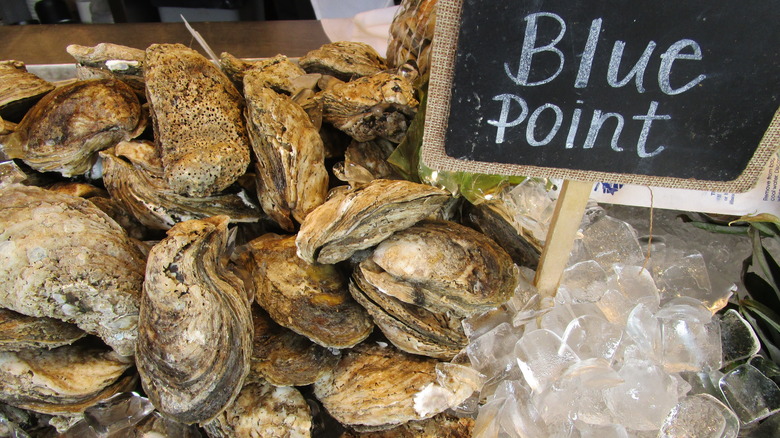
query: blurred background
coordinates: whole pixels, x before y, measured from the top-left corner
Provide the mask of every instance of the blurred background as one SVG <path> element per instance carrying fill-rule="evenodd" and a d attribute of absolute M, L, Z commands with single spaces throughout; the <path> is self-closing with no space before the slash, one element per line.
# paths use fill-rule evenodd
<path fill-rule="evenodd" d="M 367 10 L 389 7 L 400 3 L 400 0 L 0 0 L 0 25 L 60 24 L 73 23 L 179 22 L 182 14 L 189 22 L 214 21 L 304 20 L 309 19 L 346 18 Z"/>

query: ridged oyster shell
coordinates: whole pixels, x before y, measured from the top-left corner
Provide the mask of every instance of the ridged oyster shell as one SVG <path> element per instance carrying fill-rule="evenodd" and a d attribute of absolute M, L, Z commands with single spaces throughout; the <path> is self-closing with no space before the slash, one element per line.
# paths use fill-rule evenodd
<path fill-rule="evenodd" d="M 399 75 L 383 72 L 370 75 L 349 82 L 333 84 L 319 95 L 323 105 L 323 120 L 329 123 L 358 141 L 369 141 L 378 137 L 387 139 L 398 144 L 405 135 L 411 121 L 415 116 L 419 103 L 416 99 L 414 88 L 409 80 Z"/>
<path fill-rule="evenodd" d="M 429 418 L 462 402 L 475 390 L 469 382 L 459 383 L 451 382 L 458 393 L 445 403 L 438 403 L 436 409 L 427 409 L 423 412 L 419 412 L 419 394 L 427 391 L 440 380 L 453 378 L 447 368 L 436 367 L 440 362 L 431 358 L 404 353 L 389 345 L 372 342 L 364 342 L 352 349 L 345 351 L 339 363 L 332 372 L 324 374 L 314 385 L 315 394 L 330 414 L 341 423 L 360 430 L 383 430 L 411 421 Z"/>
<path fill-rule="evenodd" d="M 242 116 L 243 99 L 229 79 L 214 65 L 199 53 L 180 44 L 152 44 L 146 51 L 144 75 L 147 96 L 152 112 L 155 130 L 155 140 L 160 151 L 166 179 L 171 189 L 180 194 L 197 197 L 208 196 L 225 189 L 244 173 L 249 163 L 249 144 Z"/>
<path fill-rule="evenodd" d="M 403 180 L 388 180 L 378 179 L 365 186 L 349 190 L 334 191 L 326 202 L 309 214 L 302 224 L 296 239 L 299 256 L 310 263 L 336 263 L 347 259 L 356 251 L 372 247 L 399 230 L 404 229 L 440 210 L 451 198 L 449 192 L 435 187 Z"/>
<path fill-rule="evenodd" d="M 244 88 L 247 101 L 246 119 L 252 146 L 256 159 L 258 195 L 263 210 L 286 231 L 294 231 L 293 219 L 300 223 L 314 209 L 323 203 L 327 195 L 328 185 L 328 175 L 324 165 L 324 147 L 318 132 L 304 110 L 287 96 L 278 94 L 260 82 L 253 81 L 253 76 L 247 75 L 244 80 Z"/>
<path fill-rule="evenodd" d="M 325 347 L 342 348 L 352 347 L 369 336 L 373 329 L 373 324 L 369 315 L 349 294 L 347 279 L 334 265 L 311 264 L 296 256 L 295 236 L 283 236 L 267 234 L 248 243 L 251 254 L 253 278 L 255 285 L 257 302 L 268 312 L 273 320 Z"/>
<path fill-rule="evenodd" d="M 54 85 L 27 71 L 26 67 L 22 61 L 7 60 L 9 61 L 0 61 L 0 117 L 19 121 L 27 110 L 40 98 L 54 89 Z"/>
<path fill-rule="evenodd" d="M 73 44 L 67 46 L 66 50 L 77 62 L 77 75 L 78 79 L 106 78 L 113 77 L 127 84 L 139 95 L 145 95 L 145 86 L 143 76 L 143 68 L 145 57 L 145 51 L 125 46 L 109 43 L 100 43 L 92 47 Z"/>
<path fill-rule="evenodd" d="M 87 334 L 74 325 L 56 319 L 44 317 L 33 317 L 25 315 L 6 309 L 0 309 L 0 351 L 16 351 L 40 348 L 49 349 L 71 344 Z"/>
<path fill-rule="evenodd" d="M 467 417 L 459 417 L 442 413 L 425 420 L 411 421 L 399 426 L 384 431 L 366 432 L 348 431 L 342 434 L 339 438 L 464 438 L 471 437 L 475 424 L 475 419 Z"/>
<path fill-rule="evenodd" d="M 140 312 L 136 361 L 145 391 L 156 408 L 164 414 L 186 424 L 208 422 L 230 405 L 238 394 L 249 371 L 252 346 L 252 330 L 250 304 L 241 280 L 226 269 L 224 257 L 228 243 L 228 217 L 216 216 L 211 218 L 182 222 L 171 228 L 164 239 L 154 246 L 149 255 Z"/>
<path fill-rule="evenodd" d="M 307 438 L 311 436 L 311 412 L 309 406 L 299 390 L 293 387 L 276 387 L 267 383 L 253 382 L 245 385 L 233 404 L 211 422 L 205 425 L 206 430 L 211 438 L 254 437 L 268 437 Z"/>
<path fill-rule="evenodd" d="M 413 304 L 438 313 L 450 312 L 459 316 L 465 316 L 494 308 L 507 301 L 512 295 L 519 281 L 519 273 L 511 258 L 500 246 L 483 234 L 454 222 L 437 220 L 427 220 L 396 233 L 378 245 L 368 259 L 361 263 L 360 267 L 363 278 L 377 289 L 406 303 Z"/>
<path fill-rule="evenodd" d="M 349 81 L 355 78 L 372 75 L 388 68 L 384 60 L 368 43 L 345 41 L 338 41 L 326 44 L 317 49 L 311 51 L 299 59 L 299 65 L 308 73 L 319 73 L 333 76 L 343 81 Z"/>
<path fill-rule="evenodd" d="M 263 379 L 276 386 L 304 386 L 314 383 L 320 375 L 335 366 L 339 358 L 339 354 L 312 342 L 307 338 L 275 323 L 265 311 L 255 304 L 252 308 L 254 331 L 253 349 L 251 360 L 251 370 L 247 380 Z"/>
<path fill-rule="evenodd" d="M 122 142 L 114 148 L 101 152 L 103 163 L 103 181 L 112 198 L 118 201 L 141 223 L 153 229 L 166 230 L 179 222 L 219 215 L 227 215 L 232 222 L 257 222 L 262 216 L 260 208 L 252 202 L 243 190 L 237 193 L 219 193 L 209 196 L 196 198 L 179 195 L 169 188 L 162 174 L 162 167 L 152 145 L 139 142 Z"/>
<path fill-rule="evenodd" d="M 14 133 L 9 136 L 4 145 L 5 151 L 9 157 L 22 159 L 27 165 L 40 172 L 57 172 L 67 177 L 84 174 L 92 167 L 99 151 L 136 136 L 144 120 L 138 98 L 127 85 L 114 79 L 96 79 L 76 82 L 56 89 L 45 96 L 27 112 Z"/>
<path fill-rule="evenodd" d="M 129 390 L 137 380 L 132 376 L 124 376 L 125 371 L 132 366 L 132 362 L 120 357 L 110 350 L 76 345 L 60 347 L 52 350 L 39 349 L 16 352 L 0 352 L 0 400 L 11 405 L 38 412 L 56 415 L 72 415 L 83 412 L 85 408 L 118 392 Z"/>
<path fill-rule="evenodd" d="M 139 300 L 144 276 L 145 257 L 119 225 L 87 200 L 34 187 L 11 185 L 0 191 L 0 306 L 31 316 L 46 316 L 74 323 L 86 332 L 96 334 L 121 355 L 133 355 L 136 338 Z"/>

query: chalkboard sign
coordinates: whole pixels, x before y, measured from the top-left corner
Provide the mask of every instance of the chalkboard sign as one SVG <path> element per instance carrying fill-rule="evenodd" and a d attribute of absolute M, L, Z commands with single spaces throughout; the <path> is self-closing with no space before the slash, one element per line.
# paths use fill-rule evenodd
<path fill-rule="evenodd" d="M 780 101 L 780 0 L 663 0 L 648 2 L 625 0 L 580 1 L 562 0 L 529 1 L 439 0 L 423 159 L 429 167 L 485 173 L 553 176 L 590 181 L 626 182 L 662 186 L 740 191 L 748 189 L 771 154 L 780 146 L 780 117 L 775 118 Z"/>

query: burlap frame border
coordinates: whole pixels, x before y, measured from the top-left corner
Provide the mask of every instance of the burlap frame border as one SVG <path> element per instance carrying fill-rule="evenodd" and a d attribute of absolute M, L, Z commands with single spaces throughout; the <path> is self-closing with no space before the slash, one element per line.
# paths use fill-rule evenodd
<path fill-rule="evenodd" d="M 780 108 L 775 114 L 756 151 L 741 175 L 732 181 L 713 181 L 579 170 L 484 162 L 456 159 L 445 154 L 445 135 L 450 112 L 451 93 L 460 19 L 463 0 L 439 0 L 437 6 L 437 19 L 431 56 L 431 72 L 428 95 L 428 101 L 421 157 L 425 165 L 432 169 L 496 175 L 515 175 L 565 179 L 588 182 L 605 182 L 723 192 L 743 192 L 749 190 L 754 186 L 767 163 L 780 146 Z"/>

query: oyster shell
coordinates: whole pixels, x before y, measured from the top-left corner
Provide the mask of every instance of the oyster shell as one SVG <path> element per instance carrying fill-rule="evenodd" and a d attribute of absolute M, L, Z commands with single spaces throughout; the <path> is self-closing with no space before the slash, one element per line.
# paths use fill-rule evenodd
<path fill-rule="evenodd" d="M 29 108 L 38 100 L 55 88 L 53 84 L 27 71 L 25 64 L 20 61 L 0 61 L 0 117 L 17 121 L 21 119 Z"/>
<path fill-rule="evenodd" d="M 252 308 L 254 332 L 253 350 L 251 360 L 251 370 L 247 380 L 254 380 L 263 379 L 276 386 L 304 386 L 314 383 L 320 375 L 335 366 L 338 361 L 339 355 L 313 342 L 307 338 L 275 323 L 266 312 L 256 304 Z"/>
<path fill-rule="evenodd" d="M 327 196 L 328 184 L 328 175 L 324 165 L 324 150 L 322 140 L 305 111 L 288 97 L 263 86 L 262 82 L 256 83 L 253 76 L 246 76 L 244 86 L 247 103 L 246 118 L 253 150 L 257 159 L 257 175 L 258 197 L 264 211 L 286 231 L 294 231 L 293 218 L 300 223 L 315 208 L 322 204 Z"/>
<path fill-rule="evenodd" d="M 136 336 L 139 300 L 144 274 L 145 258 L 119 225 L 87 200 L 34 187 L 12 185 L 0 190 L 0 246 L 0 306 L 31 316 L 46 316 L 74 323 L 86 332 L 96 334 L 121 355 L 133 355 Z"/>
<path fill-rule="evenodd" d="M 449 192 L 435 187 L 403 180 L 386 180 L 378 179 L 365 186 L 351 190 L 334 191 L 326 202 L 307 216 L 296 238 L 299 256 L 310 263 L 335 263 L 348 259 L 354 252 L 374 246 L 395 232 L 406 228 L 436 212 L 451 199 Z"/>
<path fill-rule="evenodd" d="M 136 361 L 144 389 L 151 401 L 160 412 L 185 424 L 208 422 L 230 405 L 238 394 L 249 370 L 252 345 L 252 328 L 250 306 L 241 280 L 226 269 L 224 258 L 228 243 L 228 217 L 216 216 L 211 218 L 187 221 L 177 224 L 168 231 L 167 237 L 154 246 L 149 254 L 140 311 Z"/>
<path fill-rule="evenodd" d="M 415 409 L 415 396 L 425 388 L 434 384 L 437 380 L 437 360 L 402 352 L 391 346 L 372 342 L 366 342 L 344 352 L 338 365 L 333 371 L 325 374 L 314 385 L 315 394 L 329 413 L 341 423 L 363 431 L 388 429 L 407 422 L 429 418 L 443 411 L 420 413 Z"/>
<path fill-rule="evenodd" d="M 143 77 L 143 68 L 145 56 L 145 50 L 109 43 L 100 43 L 92 47 L 73 44 L 67 46 L 66 50 L 77 62 L 77 75 L 78 79 L 108 78 L 113 77 L 127 84 L 139 95 L 145 95 L 145 85 Z"/>
<path fill-rule="evenodd" d="M 354 298 L 369 312 L 375 323 L 395 346 L 405 352 L 447 360 L 451 359 L 469 344 L 461 324 L 461 318 L 448 313 L 433 313 L 417 305 L 405 303 L 387 294 L 365 281 L 363 271 L 369 269 L 367 265 L 379 268 L 369 259 L 362 262 L 353 274 L 353 280 L 350 284 L 350 291 Z"/>
<path fill-rule="evenodd" d="M 294 94 L 299 88 L 295 83 L 295 79 L 307 74 L 302 68 L 283 55 L 278 55 L 272 58 L 256 61 L 244 61 L 223 52 L 220 57 L 220 64 L 223 69 L 236 84 L 243 85 L 247 80 L 248 75 L 252 77 L 251 81 L 258 85 L 270 88 L 279 93 Z"/>
<path fill-rule="evenodd" d="M 397 171 L 388 163 L 387 158 L 392 154 L 395 149 L 395 145 L 387 140 L 381 139 L 377 139 L 369 142 L 361 142 L 353 141 L 348 147 L 345 152 L 344 161 L 341 165 L 337 164 L 334 168 L 334 172 L 340 180 L 351 183 L 365 184 L 374 179 L 399 179 L 401 178 Z"/>
<path fill-rule="evenodd" d="M 116 200 L 141 223 L 150 228 L 160 230 L 167 230 L 175 224 L 183 221 L 221 215 L 230 217 L 231 222 L 257 222 L 262 215 L 259 207 L 253 203 L 243 189 L 236 193 L 220 193 L 209 196 L 196 198 L 179 195 L 169 188 L 163 176 L 163 171 L 153 146 L 147 143 L 133 142 L 122 142 L 117 147 L 101 152 L 103 162 L 103 181 L 112 198 Z"/>
<path fill-rule="evenodd" d="M 349 81 L 358 77 L 368 76 L 387 69 L 385 61 L 370 45 L 361 42 L 339 41 L 326 44 L 317 49 L 311 51 L 299 59 L 299 65 L 308 73 L 320 73 L 336 77 L 343 81 Z"/>
<path fill-rule="evenodd" d="M 242 116 L 243 105 L 241 96 L 227 77 L 208 60 L 197 52 L 180 44 L 153 44 L 146 51 L 144 76 L 148 101 L 150 105 L 155 129 L 155 141 L 160 151 L 166 179 L 170 188 L 177 193 L 195 197 L 209 196 L 225 189 L 244 173 L 249 163 L 249 144 Z"/>
<path fill-rule="evenodd" d="M 543 243 L 538 241 L 531 232 L 524 229 L 516 223 L 504 202 L 500 201 L 488 201 L 477 205 L 471 205 L 468 210 L 467 217 L 469 224 L 491 238 L 508 252 L 517 265 L 536 269 L 543 249 Z"/>
<path fill-rule="evenodd" d="M 442 413 L 425 420 L 416 421 L 412 421 L 388 430 L 371 432 L 346 431 L 339 438 L 466 438 L 471 437 L 475 424 L 475 419 L 466 417 L 458 417 Z"/>
<path fill-rule="evenodd" d="M 417 305 L 436 313 L 450 312 L 458 316 L 465 316 L 494 308 L 507 301 L 512 295 L 519 281 L 519 273 L 509 255 L 490 238 L 472 229 L 453 222 L 426 220 L 406 229 L 397 232 L 379 244 L 368 259 L 361 263 L 361 274 L 364 280 L 379 290 L 406 303 Z"/>
<path fill-rule="evenodd" d="M 132 366 L 132 362 L 118 356 L 109 350 L 75 345 L 61 347 L 51 350 L 29 350 L 17 352 L 0 352 L 0 400 L 14 406 L 42 413 L 58 415 L 72 415 L 83 412 L 85 408 L 118 392 L 129 390 L 138 381 L 132 376 L 123 375 Z"/>
<path fill-rule="evenodd" d="M 22 159 L 27 165 L 40 172 L 53 171 L 68 177 L 86 173 L 93 165 L 98 151 L 112 146 L 122 140 L 133 138 L 143 130 L 143 119 L 140 102 L 134 92 L 122 82 L 112 79 L 79 81 L 60 87 L 46 95 L 28 112 L 19 124 L 16 131 L 8 137 L 4 145 L 5 151 L 9 157 Z"/>
<path fill-rule="evenodd" d="M 52 318 L 27 316 L 7 309 L 0 309 L 0 351 L 17 351 L 30 349 L 43 348 L 51 349 L 65 345 L 69 345 L 87 334 L 74 325 Z"/>
<path fill-rule="evenodd" d="M 270 437 L 307 438 L 311 436 L 310 430 L 312 422 L 310 409 L 305 399 L 297 389 L 292 387 L 275 387 L 267 383 L 253 382 L 245 385 L 233 404 L 211 422 L 204 426 L 210 437 L 215 438 L 248 437 Z"/>
<path fill-rule="evenodd" d="M 415 98 L 415 91 L 411 83 L 405 78 L 395 74 L 381 72 L 348 82 L 335 84 L 320 93 L 320 98 L 323 103 L 323 119 L 359 142 L 369 141 L 378 137 L 387 139 L 398 144 L 405 135 L 411 121 L 415 116 L 419 103 Z"/>
<path fill-rule="evenodd" d="M 267 311 L 273 320 L 325 347 L 345 348 L 352 347 L 366 338 L 373 331 L 373 323 L 364 309 L 352 299 L 348 291 L 347 280 L 335 265 L 310 264 L 296 256 L 295 236 L 281 236 L 273 234 L 267 234 L 248 243 L 251 254 L 253 278 L 255 283 L 257 303 Z"/>

